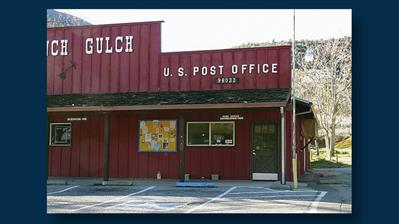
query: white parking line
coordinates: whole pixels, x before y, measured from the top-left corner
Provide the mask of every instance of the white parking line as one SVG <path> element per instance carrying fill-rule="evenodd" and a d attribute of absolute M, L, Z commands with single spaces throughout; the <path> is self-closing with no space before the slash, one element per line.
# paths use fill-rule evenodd
<path fill-rule="evenodd" d="M 230 198 L 237 199 L 241 199 L 258 198 L 272 198 L 289 197 L 294 197 L 292 198 L 299 197 L 315 197 L 315 195 L 270 195 L 272 196 L 268 195 L 270 196 L 260 196 L 244 197 L 232 197 Z"/>
<path fill-rule="evenodd" d="M 313 201 L 310 207 L 310 211 L 309 209 L 308 213 L 315 213 L 317 212 L 318 206 L 323 197 L 328 193 L 324 191 L 321 191 L 317 198 Z"/>
<path fill-rule="evenodd" d="M 247 188 L 260 189 L 267 189 L 269 188 L 262 187 L 248 186 L 236 186 L 239 188 Z"/>
<path fill-rule="evenodd" d="M 233 187 L 232 187 L 223 193 L 219 195 L 218 196 L 213 198 L 198 206 L 186 211 L 185 213 L 190 213 L 200 208 L 201 208 L 207 204 L 212 202 L 220 198 L 221 198 L 238 187 L 235 186 Z"/>
<path fill-rule="evenodd" d="M 177 205 L 173 205 L 165 208 L 161 204 L 165 202 L 154 201 L 156 202 L 145 202 L 138 200 L 131 200 L 131 201 L 124 203 L 108 207 L 106 209 L 112 208 L 125 209 L 137 208 L 150 210 L 153 212 L 165 212 L 169 211 L 186 206 L 190 202 L 186 202 L 182 204 L 178 204 L 181 202 L 175 203 Z M 172 202 L 171 202 L 172 204 L 174 203 Z"/>
<path fill-rule="evenodd" d="M 110 200 L 95 204 L 87 206 L 85 206 L 81 208 L 73 210 L 70 212 L 75 212 L 81 210 L 93 207 L 105 204 L 111 202 L 115 201 L 120 200 L 122 199 L 130 196 L 139 194 L 152 189 L 156 187 L 154 186 L 150 186 L 152 187 L 149 187 L 140 191 L 136 192 L 134 192 L 125 196 L 116 198 Z"/>
<path fill-rule="evenodd" d="M 75 185 L 77 186 L 73 186 L 59 191 L 47 193 L 47 195 L 50 195 L 64 192 L 69 190 L 75 188 L 79 187 L 79 185 Z"/>
<path fill-rule="evenodd" d="M 265 194 L 282 193 L 299 193 L 297 192 L 304 193 L 316 193 L 319 191 L 289 191 L 283 190 L 285 191 L 277 191 L 261 192 L 238 192 L 230 193 L 230 195 L 248 194 Z"/>

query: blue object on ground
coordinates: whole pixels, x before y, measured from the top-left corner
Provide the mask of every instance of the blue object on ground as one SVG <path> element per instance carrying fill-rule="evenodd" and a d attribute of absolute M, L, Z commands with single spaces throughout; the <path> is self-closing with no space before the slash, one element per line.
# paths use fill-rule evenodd
<path fill-rule="evenodd" d="M 216 187 L 216 184 L 212 182 L 177 182 L 176 185 L 176 187 Z"/>

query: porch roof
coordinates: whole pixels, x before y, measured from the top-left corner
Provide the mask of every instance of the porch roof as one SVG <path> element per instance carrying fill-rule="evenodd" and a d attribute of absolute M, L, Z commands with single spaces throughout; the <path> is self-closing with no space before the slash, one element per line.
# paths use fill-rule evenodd
<path fill-rule="evenodd" d="M 280 89 L 256 89 L 234 90 L 191 91 L 181 92 L 154 92 L 132 93 L 118 93 L 96 94 L 79 94 L 57 95 L 47 95 L 47 108 L 49 112 L 76 111 L 102 111 L 125 110 L 147 110 L 180 109 L 195 109 L 240 108 L 271 107 L 275 107 L 286 106 L 288 102 L 290 94 L 290 89 L 286 88 Z"/>

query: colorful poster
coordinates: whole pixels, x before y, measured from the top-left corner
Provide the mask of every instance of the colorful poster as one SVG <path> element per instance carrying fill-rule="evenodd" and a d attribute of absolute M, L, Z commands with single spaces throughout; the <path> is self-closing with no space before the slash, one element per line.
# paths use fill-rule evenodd
<path fill-rule="evenodd" d="M 176 141 L 177 143 L 176 134 L 176 120 L 139 120 L 140 127 L 139 132 L 139 152 L 175 152 L 177 149 Z"/>

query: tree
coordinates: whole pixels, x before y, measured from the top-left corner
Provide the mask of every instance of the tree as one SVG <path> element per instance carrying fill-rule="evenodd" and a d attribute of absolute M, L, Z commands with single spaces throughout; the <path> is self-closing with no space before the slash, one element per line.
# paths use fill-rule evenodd
<path fill-rule="evenodd" d="M 305 62 L 302 56 L 298 62 L 297 80 L 295 84 L 298 95 L 313 102 L 313 107 L 319 126 L 326 132 L 326 146 L 330 152 L 330 159 L 335 155 L 335 137 L 337 125 L 341 124 L 343 116 L 351 113 L 352 89 L 352 75 L 351 38 L 345 38 L 341 39 L 333 39 L 323 42 L 319 45 L 313 45 L 313 50 L 314 60 L 311 62 Z M 304 47 L 309 47 L 306 42 Z"/>

